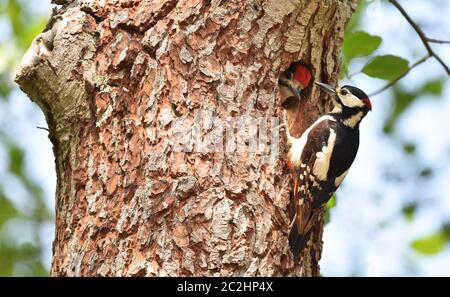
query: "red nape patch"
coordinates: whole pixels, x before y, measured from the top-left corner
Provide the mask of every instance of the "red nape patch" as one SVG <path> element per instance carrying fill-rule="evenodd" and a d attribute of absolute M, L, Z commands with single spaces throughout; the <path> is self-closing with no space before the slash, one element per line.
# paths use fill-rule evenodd
<path fill-rule="evenodd" d="M 368 97 L 367 97 L 363 99 L 363 101 L 368 108 L 370 112 L 372 109 L 372 107 L 371 102 Z"/>
<path fill-rule="evenodd" d="M 304 88 L 308 86 L 311 80 L 311 76 L 312 77 L 310 69 L 304 64 L 302 63 L 297 64 L 294 71 L 294 77 Z"/>

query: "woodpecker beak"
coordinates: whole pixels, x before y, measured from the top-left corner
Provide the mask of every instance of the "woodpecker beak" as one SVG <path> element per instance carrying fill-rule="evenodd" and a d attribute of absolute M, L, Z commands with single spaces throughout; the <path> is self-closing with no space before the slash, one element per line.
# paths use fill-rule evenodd
<path fill-rule="evenodd" d="M 288 79 L 284 73 L 283 76 L 279 79 L 278 84 L 279 84 L 281 88 L 285 88 L 287 91 L 293 95 L 299 100 L 301 99 L 301 89 L 300 89 L 293 85 L 292 80 Z"/>
<path fill-rule="evenodd" d="M 336 91 L 334 87 L 330 85 L 323 83 L 319 82 L 315 82 L 315 84 L 317 84 L 320 88 L 321 89 L 330 94 L 331 95 L 336 95 Z"/>
<path fill-rule="evenodd" d="M 290 88 L 293 93 L 298 99 L 299 101 L 301 98 L 301 92 L 298 88 L 292 87 L 290 87 Z"/>

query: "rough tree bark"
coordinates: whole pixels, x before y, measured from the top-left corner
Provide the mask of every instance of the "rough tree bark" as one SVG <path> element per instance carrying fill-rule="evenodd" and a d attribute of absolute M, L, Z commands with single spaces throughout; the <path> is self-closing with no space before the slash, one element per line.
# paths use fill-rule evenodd
<path fill-rule="evenodd" d="M 54 0 L 58 5 L 44 33 L 37 38 L 26 55 L 16 77 L 18 84 L 45 113 L 54 150 L 57 176 L 56 203 L 56 236 L 53 246 L 52 275 L 176 276 L 180 275 L 217 276 L 272 276 L 277 275 L 318 276 L 322 244 L 322 223 L 315 229 L 313 238 L 298 264 L 293 263 L 287 240 L 290 179 L 282 157 L 286 151 L 284 133 L 280 133 L 280 156 L 274 160 L 266 157 L 267 148 L 277 151 L 277 129 L 269 120 L 265 126 L 270 133 L 262 139 L 264 151 L 250 154 L 228 150 L 224 152 L 196 149 L 198 136 L 207 147 L 224 133 L 215 125 L 228 117 L 249 116 L 242 119 L 267 119 L 281 115 L 277 92 L 277 75 L 296 59 L 312 64 L 315 79 L 331 82 L 336 81 L 339 66 L 338 59 L 345 25 L 356 7 L 356 1 L 280 0 L 142 0 Z M 329 103 L 318 100 L 318 91 L 314 86 L 299 119 L 297 134 L 329 108 Z M 256 132 L 245 126 L 231 127 L 235 138 L 247 145 Z M 192 125 L 197 110 L 202 110 L 202 127 L 196 130 L 176 123 L 180 117 Z M 193 151 L 182 152 L 175 150 L 176 141 L 181 141 Z"/>

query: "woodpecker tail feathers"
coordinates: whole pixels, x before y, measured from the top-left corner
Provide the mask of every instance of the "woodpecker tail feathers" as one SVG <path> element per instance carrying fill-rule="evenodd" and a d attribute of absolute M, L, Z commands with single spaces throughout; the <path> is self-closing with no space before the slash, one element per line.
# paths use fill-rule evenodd
<path fill-rule="evenodd" d="M 297 210 L 291 225 L 288 239 L 291 251 L 293 255 L 294 262 L 298 262 L 300 256 L 303 250 L 307 244 L 311 236 L 312 228 L 317 222 L 322 209 L 313 209 L 309 203 L 301 203 L 297 206 Z"/>
<path fill-rule="evenodd" d="M 298 263 L 301 254 L 303 250 L 307 244 L 311 236 L 311 230 L 305 234 L 301 235 L 298 233 L 297 228 L 297 224 L 293 224 L 288 237 L 289 241 L 290 248 L 293 255 L 293 259 L 295 263 Z"/>

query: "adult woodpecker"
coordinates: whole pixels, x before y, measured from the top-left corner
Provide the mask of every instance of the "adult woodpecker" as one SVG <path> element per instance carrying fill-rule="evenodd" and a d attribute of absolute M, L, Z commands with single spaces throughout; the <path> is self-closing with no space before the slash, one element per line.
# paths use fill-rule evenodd
<path fill-rule="evenodd" d="M 294 182 L 293 190 L 295 215 L 290 227 L 289 242 L 294 258 L 297 262 L 302 250 L 309 240 L 312 228 L 317 222 L 318 218 L 327 202 L 342 182 L 355 158 L 359 147 L 359 123 L 371 109 L 371 103 L 367 95 L 361 90 L 352 86 L 333 87 L 324 83 L 316 82 L 319 87 L 331 96 L 335 108 L 329 113 L 320 117 L 298 139 L 288 134 L 288 139 L 291 145 L 288 155 L 288 166 L 293 174 Z M 286 80 L 285 85 L 298 86 L 298 82 Z M 301 100 L 294 91 L 290 97 L 294 96 Z"/>

